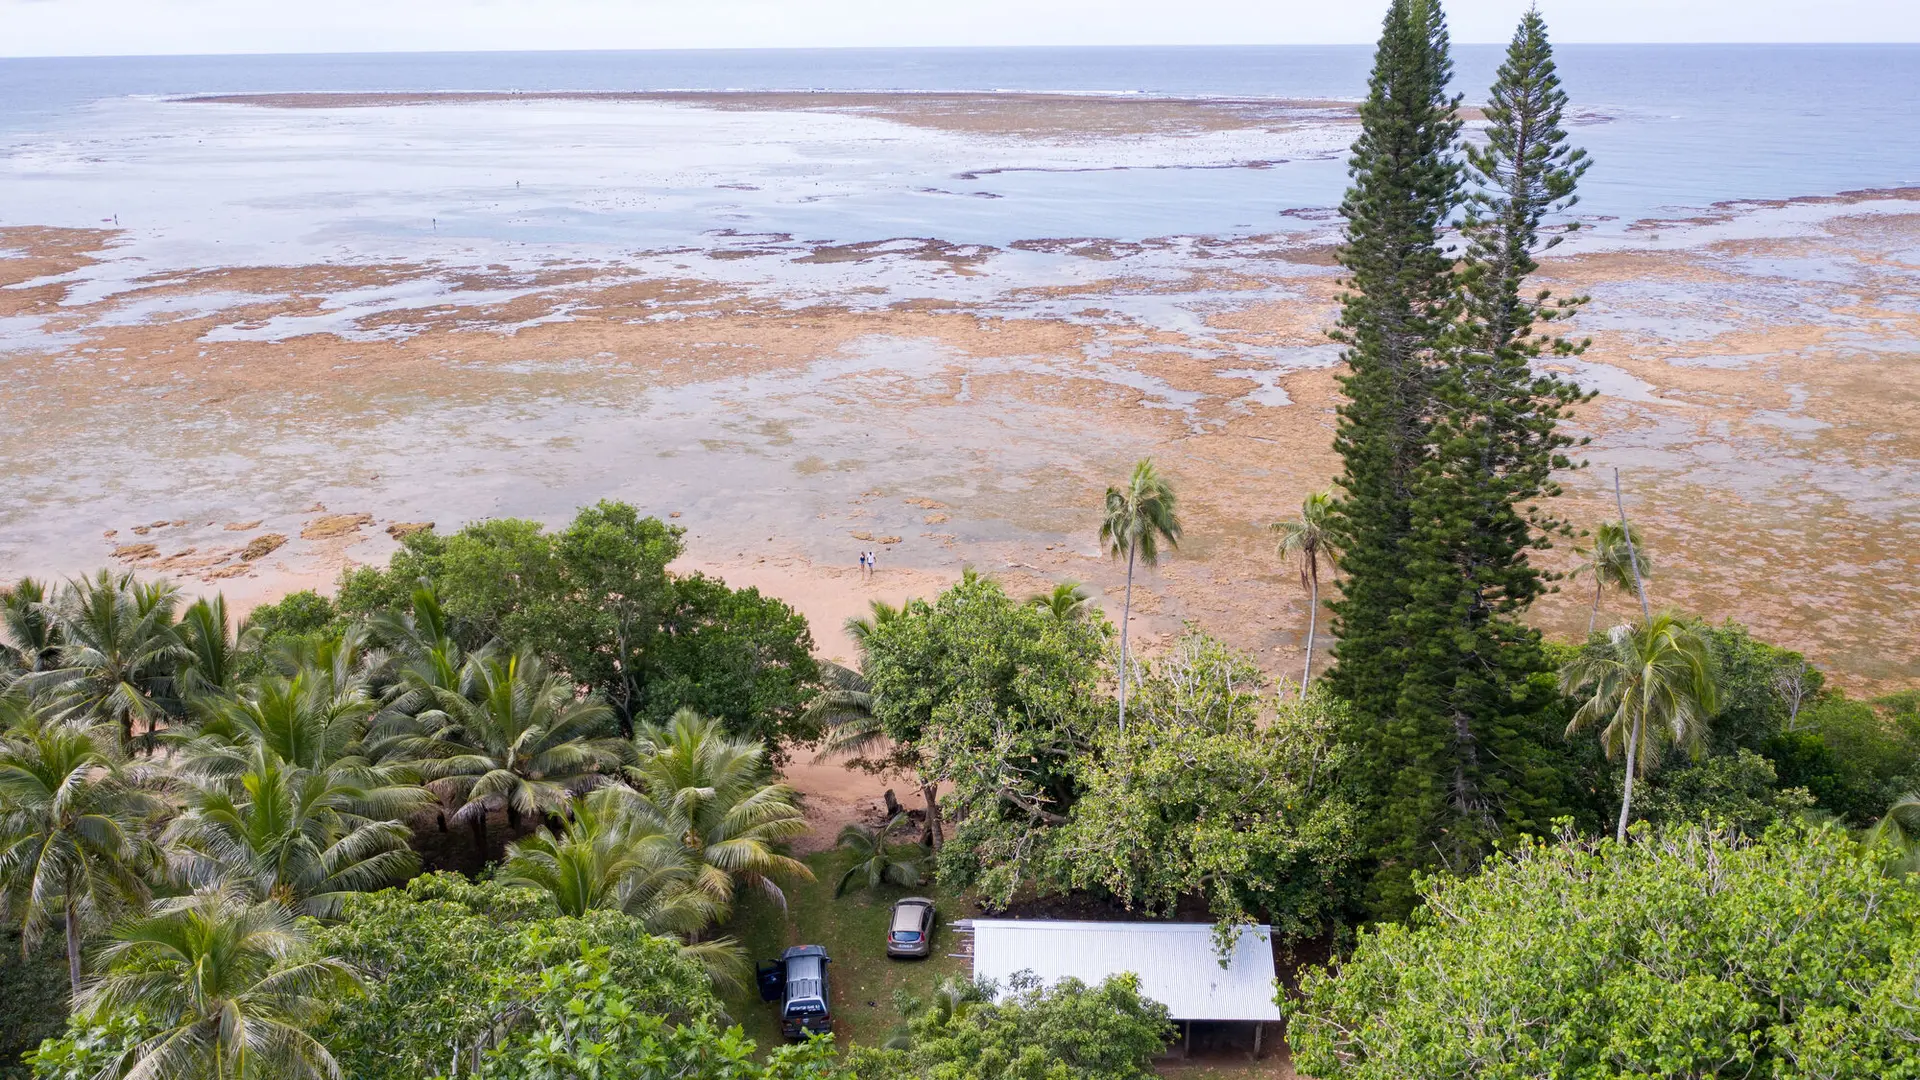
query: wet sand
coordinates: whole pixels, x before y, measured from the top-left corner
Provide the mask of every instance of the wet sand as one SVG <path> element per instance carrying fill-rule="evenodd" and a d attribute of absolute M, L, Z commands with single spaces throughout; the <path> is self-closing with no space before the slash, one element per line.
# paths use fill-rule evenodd
<path fill-rule="evenodd" d="M 404 529 L 511 514 L 559 524 L 596 499 L 619 498 L 688 528 L 688 563 L 787 598 L 809 616 L 824 655 L 847 655 L 839 623 L 873 595 L 931 595 L 971 564 L 1024 591 L 1079 579 L 1117 613 L 1122 575 L 1094 538 L 1102 491 L 1148 454 L 1180 485 L 1189 539 L 1136 589 L 1135 635 L 1151 647 L 1191 621 L 1254 653 L 1277 675 L 1297 672 L 1307 611 L 1294 569 L 1275 560 L 1266 526 L 1334 476 L 1336 216 L 1302 203 L 1351 140 L 1350 104 L 1052 94 L 688 94 L 270 95 L 114 103 L 95 144 L 36 148 L 15 204 L 64 208 L 67 191 L 143 193 L 140 228 L 0 226 L 0 576 L 69 574 L 119 564 L 225 594 L 241 609 L 388 556 Z M 1564 516 L 1587 524 L 1611 513 L 1611 468 L 1624 469 L 1631 509 L 1655 544 L 1655 602 L 1749 623 L 1760 636 L 1801 649 L 1852 690 L 1920 685 L 1920 212 L 1920 191 L 1725 204 L 1663 220 L 1608 222 L 1546 262 L 1553 287 L 1594 297 L 1577 326 L 1595 345 L 1565 369 L 1602 395 L 1578 416 L 1592 468 L 1570 474 Z M 1555 635 L 1584 630 L 1586 593 L 1577 582 L 1534 614 Z M 852 576 L 861 549 L 881 551 L 876 584 Z"/>
<path fill-rule="evenodd" d="M 1334 355 L 1321 336 L 1335 313 L 1335 284 L 1315 258 L 1237 258 L 1178 278 L 1129 276 L 1130 252 L 1096 248 L 1083 258 L 1110 267 L 1074 286 L 984 288 L 985 302 L 889 295 L 854 304 L 792 299 L 691 274 L 676 279 L 558 264 L 534 273 L 407 264 L 235 267 L 156 277 L 99 301 L 71 303 L 71 276 L 115 257 L 112 231 L 0 231 L 0 325 L 32 323 L 34 347 L 6 351 L 2 573 L 69 574 L 114 561 L 251 603 L 387 556 L 393 526 L 512 514 L 559 522 L 598 497 L 622 498 L 689 527 L 689 562 L 792 599 L 812 620 L 825 654 L 846 655 L 837 626 L 870 591 L 851 578 L 855 551 L 878 547 L 885 587 L 928 595 L 970 563 L 1028 590 L 1062 579 L 1089 581 L 1113 610 L 1121 578 L 1093 538 L 1100 492 L 1137 457 L 1152 454 L 1182 487 L 1189 541 L 1139 588 L 1135 615 L 1149 643 L 1193 621 L 1259 654 L 1276 673 L 1297 666 L 1306 611 L 1292 570 L 1273 559 L 1264 527 L 1333 475 Z M 1888 689 L 1920 681 L 1915 526 L 1920 523 L 1920 312 L 1911 287 L 1920 266 L 1920 214 L 1836 215 L 1802 236 L 1711 241 L 1690 248 L 1598 251 L 1550 261 L 1550 277 L 1595 299 L 1581 323 L 1596 345 L 1569 369 L 1603 395 L 1580 416 L 1594 467 L 1568 477 L 1570 517 L 1587 522 L 1608 513 L 1610 467 L 1624 468 L 1631 504 L 1660 556 L 1655 602 L 1748 622 L 1761 636 L 1802 649 L 1856 690 Z M 1585 626 L 1582 588 L 1541 604 L 1538 621 L 1557 634 Z M 925 254 L 898 245 L 863 257 L 885 265 Z M 246 559 L 241 549 L 263 536 L 287 537 L 277 549 Z M 359 309 L 340 296 L 388 296 Z M 432 279 L 418 306 L 405 288 Z"/>

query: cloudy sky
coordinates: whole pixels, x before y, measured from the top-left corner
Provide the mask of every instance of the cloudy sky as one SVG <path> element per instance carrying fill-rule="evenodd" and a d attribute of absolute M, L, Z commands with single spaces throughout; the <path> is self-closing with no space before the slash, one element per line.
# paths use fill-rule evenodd
<path fill-rule="evenodd" d="M 333 51 L 972 45 L 1357 43 L 1371 40 L 1385 0 L 0 0 L 0 56 Z M 1559 40 L 1611 42 L 1920 42 L 1920 0 L 1539 0 Z M 1456 41 L 1502 41 L 1528 0 L 1448 0 Z"/>

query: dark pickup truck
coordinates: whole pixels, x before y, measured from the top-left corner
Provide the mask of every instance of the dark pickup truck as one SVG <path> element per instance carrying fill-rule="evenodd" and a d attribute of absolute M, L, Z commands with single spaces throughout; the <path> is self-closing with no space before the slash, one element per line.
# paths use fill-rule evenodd
<path fill-rule="evenodd" d="M 824 947 L 813 945 L 789 947 L 779 960 L 758 965 L 757 980 L 762 1000 L 779 1002 L 782 1033 L 788 1039 L 802 1039 L 811 1034 L 831 1032 L 830 1001 L 827 970 L 830 960 Z"/>

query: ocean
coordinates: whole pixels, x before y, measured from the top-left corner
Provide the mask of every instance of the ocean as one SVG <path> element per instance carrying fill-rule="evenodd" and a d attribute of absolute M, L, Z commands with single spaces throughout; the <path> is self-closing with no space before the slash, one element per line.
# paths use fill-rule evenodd
<path fill-rule="evenodd" d="M 1264 138 L 1148 133 L 1062 154 L 1058 140 L 967 137 L 806 113 L 727 114 L 674 107 L 549 102 L 535 108 L 272 110 L 176 103 L 178 96 L 232 92 L 761 90 L 1117 94 L 1184 99 L 1358 99 L 1364 92 L 1371 50 L 1360 47 L 1222 47 L 393 54 L 0 60 L 0 225 L 119 225 L 169 247 L 160 262 L 246 257 L 271 260 L 435 253 L 452 241 L 669 248 L 718 233 L 794 235 L 816 243 L 860 243 L 911 235 L 988 246 L 1045 236 L 1157 237 L 1254 235 L 1288 229 L 1339 202 L 1349 129 L 1329 127 Z M 1572 135 L 1594 158 L 1579 211 L 1601 232 L 1647 219 L 1680 218 L 1728 200 L 1777 200 L 1920 183 L 1920 46 L 1572 46 L 1558 50 L 1575 117 Z M 1493 45 L 1457 47 L 1458 87 L 1470 103 L 1482 97 L 1502 52 Z"/>

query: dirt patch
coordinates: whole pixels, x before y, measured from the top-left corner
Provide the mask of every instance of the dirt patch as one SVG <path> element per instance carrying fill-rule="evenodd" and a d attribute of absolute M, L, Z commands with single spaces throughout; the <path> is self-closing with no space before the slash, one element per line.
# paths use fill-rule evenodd
<path fill-rule="evenodd" d="M 391 524 L 384 530 L 387 535 L 397 540 L 402 539 L 408 536 L 434 528 L 434 522 L 396 522 Z"/>
<path fill-rule="evenodd" d="M 112 558 L 130 562 L 149 559 L 158 557 L 160 551 L 154 543 L 138 543 L 115 548 L 111 554 Z"/>

